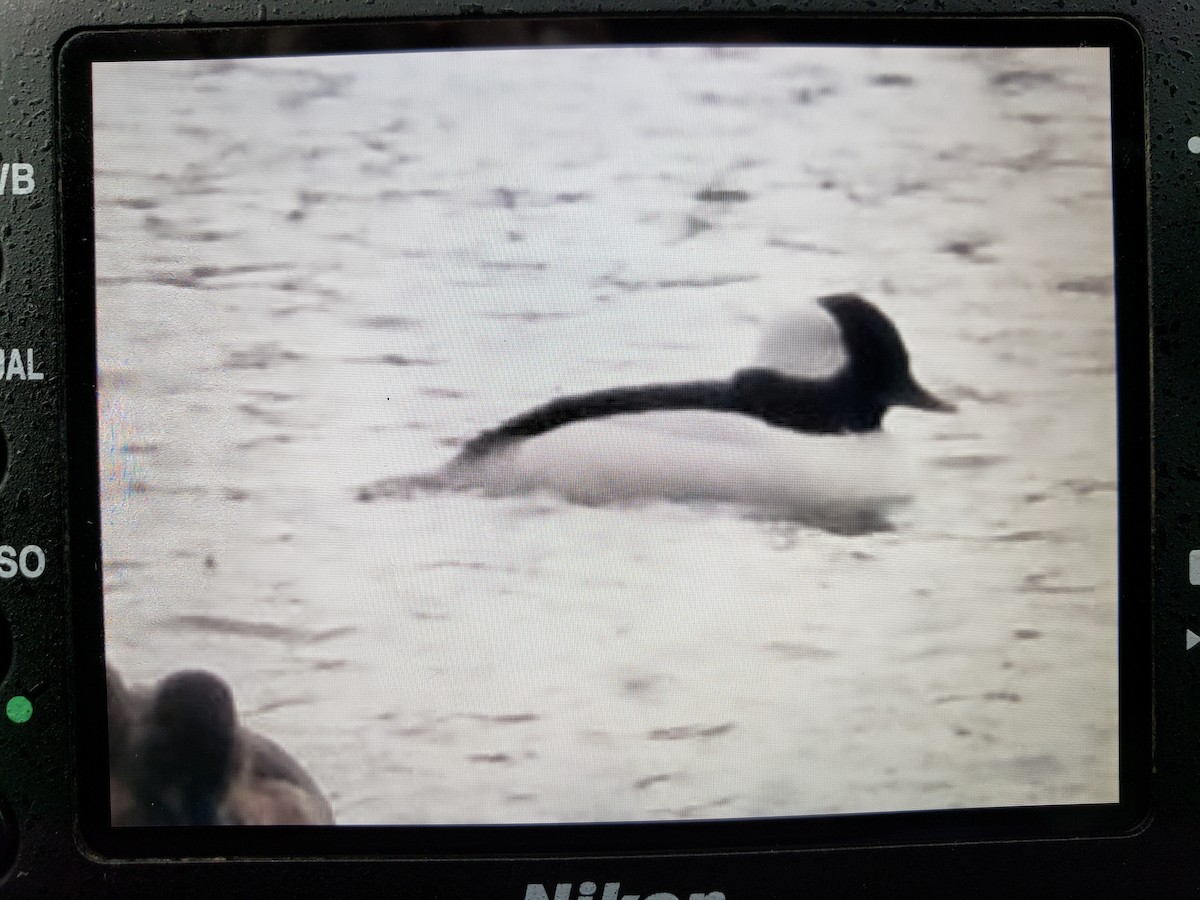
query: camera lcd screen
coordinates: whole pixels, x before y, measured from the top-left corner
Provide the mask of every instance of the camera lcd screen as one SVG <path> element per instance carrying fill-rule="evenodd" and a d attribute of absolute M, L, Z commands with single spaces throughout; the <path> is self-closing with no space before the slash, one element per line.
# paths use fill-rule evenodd
<path fill-rule="evenodd" d="M 95 273 L 86 292 L 94 336 L 99 588 L 108 689 L 111 824 L 540 825 L 782 819 L 888 812 L 1115 806 L 1122 798 L 1119 685 L 1118 301 L 1144 310 L 1145 297 L 1118 297 L 1111 48 L 1106 46 L 903 46 L 776 40 L 768 29 L 725 40 L 591 41 L 556 23 L 497 26 L 475 45 L 311 54 L 284 44 L 221 58 L 102 58 L 89 63 Z M 271 771 L 302 800 L 246 799 Z M 226 690 L 179 687 L 189 671 Z M 329 814 L 296 813 L 315 792 Z"/>

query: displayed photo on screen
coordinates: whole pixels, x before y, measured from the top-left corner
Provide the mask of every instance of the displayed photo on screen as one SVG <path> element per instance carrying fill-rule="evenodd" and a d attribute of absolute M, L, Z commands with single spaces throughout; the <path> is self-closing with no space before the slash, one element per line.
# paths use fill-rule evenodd
<path fill-rule="evenodd" d="M 489 825 L 759 819 L 902 811 L 1107 804 L 1118 802 L 1117 408 L 1110 63 L 1108 49 L 730 44 L 524 46 L 259 58 L 99 61 L 92 65 L 101 552 L 113 824 Z"/>

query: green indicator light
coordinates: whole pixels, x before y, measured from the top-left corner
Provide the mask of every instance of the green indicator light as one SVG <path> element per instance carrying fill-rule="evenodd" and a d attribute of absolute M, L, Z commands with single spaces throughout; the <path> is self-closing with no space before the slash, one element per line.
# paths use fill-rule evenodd
<path fill-rule="evenodd" d="M 30 720 L 33 713 L 33 708 L 32 704 L 26 697 L 18 695 L 11 698 L 6 705 L 6 714 L 11 721 L 17 724 L 22 724 Z"/>

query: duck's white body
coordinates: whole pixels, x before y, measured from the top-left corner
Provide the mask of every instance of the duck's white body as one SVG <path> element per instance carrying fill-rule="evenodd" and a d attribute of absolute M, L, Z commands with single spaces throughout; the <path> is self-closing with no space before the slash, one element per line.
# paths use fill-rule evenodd
<path fill-rule="evenodd" d="M 579 423 L 543 434 L 478 459 L 456 458 L 421 484 L 501 496 L 548 492 L 580 505 L 634 505 L 658 501 L 721 504 L 766 519 L 803 522 L 835 531 L 872 530 L 882 526 L 890 512 L 910 498 L 905 466 L 898 461 L 898 443 L 887 434 L 816 436 L 787 431 L 738 415 L 692 411 L 647 413 Z"/>

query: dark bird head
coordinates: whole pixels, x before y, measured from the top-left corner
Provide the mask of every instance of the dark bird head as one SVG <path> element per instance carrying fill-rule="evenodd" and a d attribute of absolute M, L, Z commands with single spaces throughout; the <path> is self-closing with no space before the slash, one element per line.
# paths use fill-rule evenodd
<path fill-rule="evenodd" d="M 880 414 L 890 406 L 905 406 L 933 412 L 954 412 L 956 407 L 932 394 L 917 382 L 911 373 L 908 355 L 901 337 L 893 322 L 873 304 L 855 294 L 841 294 L 822 298 L 818 301 L 834 318 L 841 333 L 848 359 L 846 371 L 857 387 L 880 405 Z"/>
<path fill-rule="evenodd" d="M 219 806 L 237 769 L 238 726 L 232 693 L 224 681 L 207 672 L 185 671 L 170 675 L 158 685 L 150 701 L 134 749 L 138 771 L 137 791 L 145 804 L 161 806 L 179 824 L 219 824 Z"/>
<path fill-rule="evenodd" d="M 205 671 L 184 671 L 167 676 L 152 689 L 128 688 L 113 669 L 108 670 L 110 753 L 110 809 L 114 826 L 203 825 L 275 825 L 334 824 L 331 807 L 314 780 L 289 754 L 269 739 L 239 726 L 232 692 L 223 680 Z"/>

